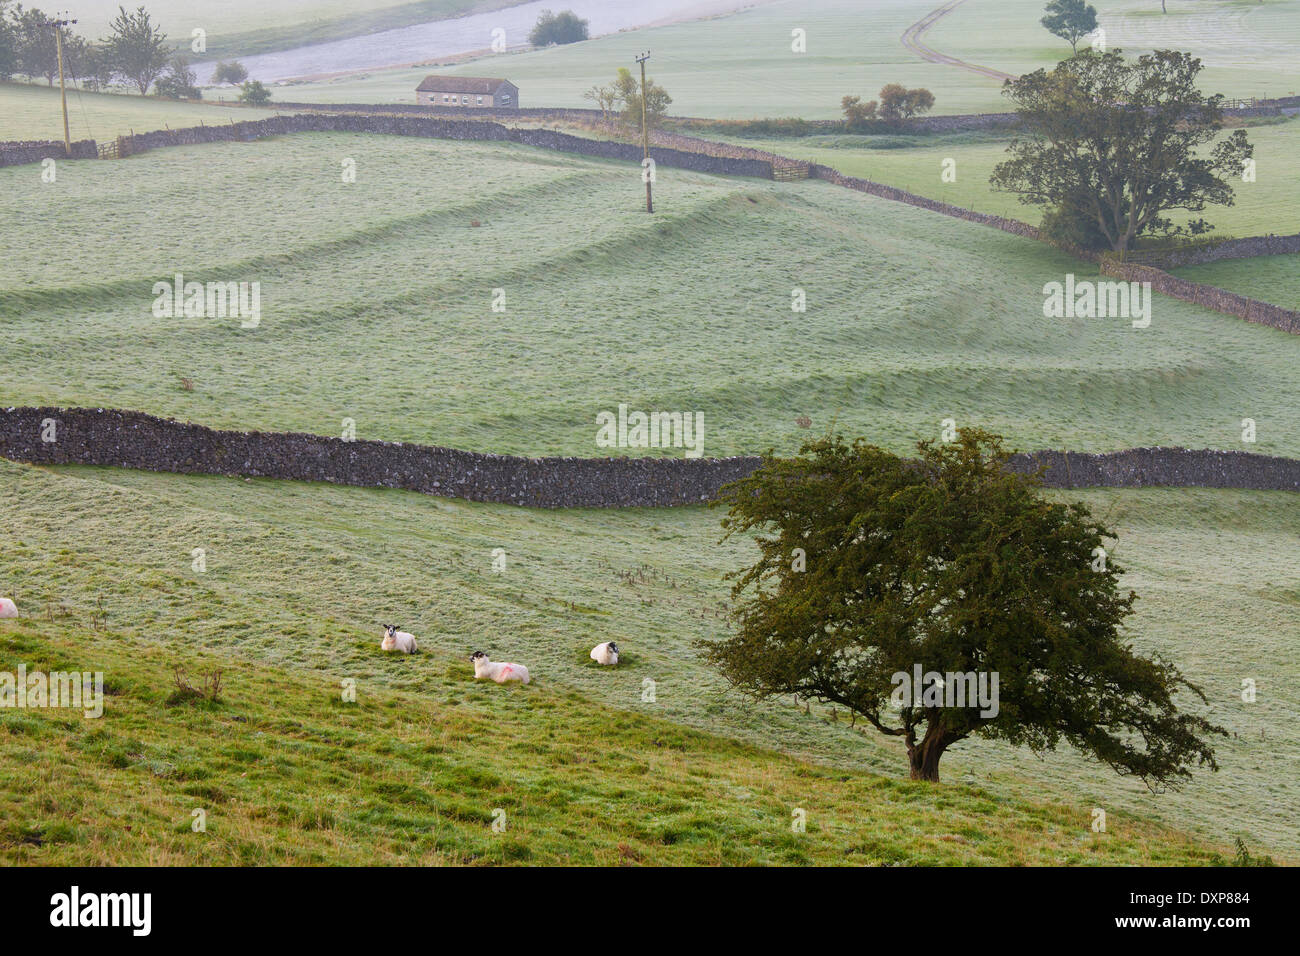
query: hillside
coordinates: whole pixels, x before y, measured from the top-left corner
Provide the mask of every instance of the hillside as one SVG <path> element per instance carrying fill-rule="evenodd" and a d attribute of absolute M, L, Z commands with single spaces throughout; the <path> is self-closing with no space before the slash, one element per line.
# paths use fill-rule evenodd
<path fill-rule="evenodd" d="M 579 694 L 584 707 L 611 708 L 638 721 L 654 718 L 853 772 L 905 777 L 902 747 L 819 707 L 807 714 L 787 700 L 756 704 L 732 692 L 698 658 L 695 640 L 720 636 L 728 626 L 725 574 L 750 556 L 741 541 L 719 546 L 718 513 L 707 509 L 537 511 L 446 500 L 405 492 L 82 468 L 42 469 L 0 461 L 0 521 L 14 531 L 0 560 L 0 592 L 13 595 L 28 614 L 55 616 L 29 625 L 63 634 L 74 662 L 101 594 L 110 632 L 159 662 L 207 654 L 275 682 L 305 672 L 355 679 L 359 686 L 438 702 L 448 681 L 465 680 L 473 648 L 530 665 L 539 692 Z M 1300 512 L 1288 493 L 1154 489 L 1067 493 L 1105 517 L 1120 533 L 1114 556 L 1141 597 L 1130 633 L 1140 651 L 1164 653 L 1207 691 L 1213 716 L 1234 734 L 1216 744 L 1222 771 L 1197 774 L 1185 791 L 1157 796 L 1065 750 L 1037 760 L 1030 752 L 981 741 L 962 743 L 944 758 L 946 783 L 977 785 L 1004 800 L 1065 803 L 1085 818 L 1098 806 L 1113 818 L 1156 820 L 1219 847 L 1240 836 L 1253 848 L 1285 857 L 1300 854 L 1291 812 L 1300 796 L 1287 759 L 1300 743 L 1285 691 L 1300 677 L 1289 643 L 1300 628 L 1300 564 L 1291 545 L 1300 533 Z M 423 654 L 400 662 L 378 653 L 379 622 L 393 620 L 418 636 Z M 589 647 L 614 638 L 626 656 L 614 673 L 588 662 Z M 1261 689 L 1256 704 L 1239 701 L 1242 677 L 1255 678 Z M 492 573 L 492 550 L 505 548 L 506 572 Z M 656 682 L 654 704 L 641 701 L 646 677 Z M 206 571 L 193 570 L 194 548 L 203 548 Z"/>
<path fill-rule="evenodd" d="M 1259 422 L 1256 452 L 1300 456 L 1300 424 L 1292 413 L 1288 335 L 1157 296 L 1150 328 L 1133 329 L 1128 318 L 1049 320 L 1043 317 L 1043 285 L 1096 270 L 1039 243 L 816 181 L 781 183 L 661 170 L 654 219 L 644 215 L 636 167 L 516 146 L 350 134 L 306 134 L 253 143 L 225 143 L 154 151 L 120 162 L 61 162 L 58 183 L 28 188 L 29 168 L 0 169 L 0 213 L 26 225 L 0 236 L 0 314 L 7 326 L 7 368 L 0 403 L 122 406 L 217 426 L 339 434 L 344 417 L 355 419 L 358 437 L 422 442 L 496 453 L 597 455 L 595 415 L 619 407 L 704 412 L 706 456 L 794 450 L 807 435 L 835 426 L 903 452 L 947 418 L 999 431 L 1021 447 L 1103 450 L 1146 445 L 1239 448 L 1242 416 Z M 260 283 L 261 325 L 241 330 L 238 319 L 154 318 L 155 282 L 187 280 Z M 184 224 L 160 226 L 157 209 L 185 210 Z M 343 182 L 344 160 L 355 161 L 356 182 Z M 791 311 L 796 289 L 806 296 L 806 312 Z M 503 289 L 505 312 L 493 312 L 494 289 Z M 120 236 L 133 237 L 133 255 L 121 256 Z"/>
<path fill-rule="evenodd" d="M 1106 833 L 1091 834 L 1089 812 L 1039 800 L 1009 799 L 974 785 L 942 789 L 811 764 L 648 717 L 609 710 L 555 686 L 511 691 L 473 683 L 464 663 L 436 653 L 421 661 L 435 673 L 417 695 L 361 684 L 354 704 L 341 702 L 337 680 L 310 672 L 274 672 L 178 648 L 142 647 L 132 635 L 89 635 L 73 624 L 26 626 L 0 621 L 0 653 L 35 668 L 103 670 L 110 696 L 103 718 L 91 721 L 47 711 L 0 712 L 0 857 L 6 865 L 295 865 L 336 864 L 965 865 L 1122 864 L 1201 865 L 1230 859 L 1232 853 L 1142 820 L 1114 819 Z M 194 673 L 220 665 L 225 679 L 220 702 L 168 704 L 178 661 Z M 806 833 L 791 832 L 794 811 L 806 814 Z M 195 809 L 203 811 L 202 832 L 193 831 Z M 409 662 L 387 659 L 389 670 Z"/>

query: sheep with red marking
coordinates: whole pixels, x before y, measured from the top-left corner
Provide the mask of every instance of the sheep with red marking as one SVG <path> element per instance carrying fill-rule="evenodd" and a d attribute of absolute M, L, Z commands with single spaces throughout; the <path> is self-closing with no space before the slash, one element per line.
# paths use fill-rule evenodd
<path fill-rule="evenodd" d="M 492 662 L 484 651 L 476 651 L 469 657 L 474 666 L 476 679 L 490 679 L 499 684 L 511 682 L 519 682 L 526 685 L 530 682 L 530 676 L 528 668 L 521 664 L 502 662 Z"/>
<path fill-rule="evenodd" d="M 5 597 L 0 597 L 0 618 L 18 618 L 18 612 L 15 603 L 12 599 Z"/>

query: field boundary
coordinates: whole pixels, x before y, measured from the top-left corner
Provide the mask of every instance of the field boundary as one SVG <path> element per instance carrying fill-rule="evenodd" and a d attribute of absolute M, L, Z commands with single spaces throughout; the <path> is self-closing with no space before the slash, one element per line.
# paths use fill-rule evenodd
<path fill-rule="evenodd" d="M 751 474 L 764 460 L 757 456 L 694 459 L 658 457 L 583 458 L 494 455 L 418 444 L 335 438 L 303 433 L 220 430 L 127 410 L 96 408 L 13 407 L 0 410 L 0 457 L 36 465 L 95 465 L 161 472 L 315 481 L 362 487 L 399 488 L 445 497 L 547 509 L 580 508 L 666 507 L 698 504 L 715 499 L 722 486 Z M 1029 474 L 1043 467 L 1043 485 L 1050 488 L 1125 487 L 1194 487 L 1300 491 L 1300 461 L 1245 452 L 1155 447 L 1096 454 L 1047 450 L 1015 455 L 1009 470 Z"/>
<path fill-rule="evenodd" d="M 1300 335 L 1300 312 L 1235 293 L 1210 285 L 1180 278 L 1153 266 L 1131 263 L 1123 263 L 1102 259 L 1100 266 L 1102 274 L 1132 282 L 1148 282 L 1154 291 L 1250 322 L 1265 325 L 1292 334 Z"/>
<path fill-rule="evenodd" d="M 1300 233 L 1284 236 L 1270 235 L 1252 236 L 1207 243 L 1183 249 L 1143 251 L 1126 253 L 1125 262 L 1151 266 L 1167 271 L 1172 269 L 1211 263 L 1216 261 L 1296 253 L 1300 253 Z"/>

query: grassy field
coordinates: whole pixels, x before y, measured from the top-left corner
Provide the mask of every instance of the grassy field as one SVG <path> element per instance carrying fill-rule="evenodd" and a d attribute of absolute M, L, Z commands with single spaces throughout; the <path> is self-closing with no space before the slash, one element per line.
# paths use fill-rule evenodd
<path fill-rule="evenodd" d="M 1300 38 L 1300 0 L 1169 0 L 1167 15 L 1149 0 L 1107 0 L 1096 4 L 1100 26 L 1106 31 L 1108 45 L 1132 52 L 1161 48 L 1188 51 L 1199 57 L 1205 65 L 1204 79 L 1209 87 L 1237 98 L 1290 96 L 1300 92 L 1300 65 L 1294 53 Z M 961 27 L 961 19 L 937 27 L 934 35 L 946 39 L 942 31 Z"/>
<path fill-rule="evenodd" d="M 91 721 L 59 711 L 4 712 L 0 720 L 0 858 L 7 865 L 466 865 L 970 865 L 1201 865 L 1225 862 L 1231 852 L 1142 819 L 1110 820 L 1107 833 L 1090 834 L 1091 813 L 1063 804 L 1007 797 L 972 784 L 941 788 L 811 764 L 648 717 L 610 710 L 559 688 L 507 692 L 474 684 L 458 662 L 433 656 L 436 675 L 416 694 L 362 686 L 354 703 L 342 703 L 338 682 L 320 673 L 270 673 L 254 665 L 142 646 L 128 634 L 90 635 L 73 624 L 26 626 L 0 622 L 0 656 L 46 671 L 79 668 L 104 671 L 111 694 L 104 718 Z M 222 666 L 226 688 L 219 701 L 168 705 L 177 661 L 194 671 Z M 796 808 L 806 815 L 806 833 L 791 831 Z M 202 831 L 194 831 L 195 810 L 202 811 Z"/>
<path fill-rule="evenodd" d="M 1276 255 L 1237 260 L 1228 260 L 1176 270 L 1176 274 L 1189 280 L 1206 283 L 1294 310 L 1300 310 L 1300 255 Z"/>
<path fill-rule="evenodd" d="M 898 40 L 906 28 L 938 5 L 934 0 L 879 0 L 866 7 L 858 0 L 780 0 L 729 16 L 624 32 L 571 46 L 497 56 L 461 63 L 438 72 L 508 77 L 520 87 L 521 104 L 532 106 L 591 106 L 581 95 L 594 84 L 609 82 L 619 66 L 631 64 L 634 54 L 652 49 L 651 75 L 671 92 L 673 114 L 730 118 L 795 115 L 812 119 L 838 116 L 840 99 L 848 93 L 873 94 L 889 81 L 929 87 L 937 97 L 936 113 L 982 112 L 997 108 L 999 84 L 986 77 L 925 62 L 907 51 Z M 430 69 L 401 69 L 287 86 L 283 98 L 311 102 L 414 102 L 414 88 Z M 1050 35 L 1036 24 L 1042 5 L 1034 0 L 998 0 L 998 8 L 1014 11 L 1001 24 L 1000 38 L 1008 45 L 1030 47 L 1029 59 L 1045 66 L 1060 58 Z M 792 52 L 792 29 L 806 30 L 807 53 Z"/>
<path fill-rule="evenodd" d="M 145 4 L 155 23 L 160 25 L 172 43 L 188 52 L 192 29 L 201 28 L 207 32 L 207 55 L 216 58 L 248 55 L 366 34 L 514 5 L 524 0 L 321 0 L 274 0 L 268 3 L 243 0 L 206 5 L 199 13 L 186 0 L 152 0 Z M 58 10 L 68 10 L 81 21 L 76 31 L 92 39 L 107 35 L 118 8 L 98 0 L 67 0 Z"/>
<path fill-rule="evenodd" d="M 461 63 L 444 71 L 469 75 L 506 75 L 519 86 L 525 105 L 588 106 L 582 91 L 605 81 L 643 49 L 653 50 L 652 75 L 672 93 L 674 114 L 713 117 L 798 116 L 809 119 L 837 118 L 841 97 L 852 92 L 871 99 L 886 82 L 928 87 L 936 96 L 935 113 L 1006 111 L 998 81 L 957 67 L 927 63 L 903 47 L 899 37 L 912 24 L 940 5 L 939 0 L 877 0 L 867 7 L 857 0 L 783 0 L 726 17 L 638 30 L 570 46 Z M 1293 54 L 1300 27 L 1300 0 L 1256 4 L 1232 0 L 1176 1 L 1166 17 L 1148 0 L 1107 0 L 1096 4 L 1109 45 L 1134 53 L 1169 44 L 1205 58 L 1207 83 L 1231 96 L 1278 96 L 1295 90 L 1300 72 Z M 924 37 L 930 48 L 976 63 L 1015 73 L 1051 66 L 1069 53 L 1069 46 L 1040 27 L 1043 0 L 971 0 L 938 22 Z M 413 102 L 413 90 L 427 70 L 397 69 L 290 86 L 284 98 L 313 102 Z M 791 29 L 806 30 L 807 53 L 791 52 Z"/>
<path fill-rule="evenodd" d="M 918 194 L 984 212 L 1036 223 L 1042 218 L 1037 207 L 1022 205 L 1013 195 L 992 190 L 988 180 L 995 166 L 1007 157 L 1007 137 L 994 133 L 969 133 L 926 136 L 874 136 L 839 134 L 791 138 L 757 139 L 707 133 L 703 135 L 831 166 L 847 174 L 889 184 Z M 1300 233 L 1300 191 L 1294 187 L 1300 171 L 1300 119 L 1249 126 L 1248 140 L 1255 145 L 1256 181 L 1235 183 L 1235 205 L 1228 207 L 1211 207 L 1201 213 L 1225 236 Z M 945 159 L 955 160 L 955 181 L 945 182 L 941 176 Z"/>
<path fill-rule="evenodd" d="M 68 92 L 69 127 L 72 140 L 93 139 L 102 142 L 133 131 L 139 133 L 171 127 L 175 128 L 264 118 L 275 113 L 271 110 L 244 108 L 224 108 L 214 103 L 185 102 L 117 93 L 95 93 L 73 89 Z M 63 140 L 63 131 L 59 88 L 42 84 L 0 83 L 0 141 L 25 140 Z"/>
<path fill-rule="evenodd" d="M 907 770 L 901 747 L 819 707 L 808 713 L 786 701 L 753 704 L 727 690 L 698 657 L 694 641 L 723 633 L 727 592 L 721 575 L 749 558 L 743 541 L 718 546 L 718 513 L 704 509 L 539 512 L 445 500 L 404 492 L 80 468 L 48 470 L 0 462 L 0 520 L 13 529 L 0 562 L 0 590 L 42 621 L 23 625 L 0 653 L 6 667 L 44 662 L 105 671 L 113 691 L 103 732 L 80 719 L 46 725 L 38 715 L 0 714 L 7 788 L 9 826 L 75 824 L 81 799 L 94 830 L 123 790 L 143 785 L 151 832 L 165 832 L 176 853 L 187 834 L 189 796 L 222 793 L 235 832 L 272 857 L 278 842 L 256 828 L 322 819 L 297 853 L 325 852 L 333 830 L 391 821 L 371 804 L 380 782 L 411 785 L 451 760 L 464 775 L 434 774 L 432 790 L 460 790 L 460 797 L 401 790 L 399 817 L 444 818 L 461 835 L 413 840 L 404 822 L 380 844 L 412 839 L 412 850 L 491 858 L 483 823 L 496 805 L 526 816 L 530 833 L 567 829 L 554 810 L 569 786 L 584 813 L 626 797 L 656 821 L 613 819 L 567 843 L 572 854 L 609 854 L 617 838 L 652 859 L 737 859 L 715 845 L 717 833 L 734 833 L 735 854 L 753 836 L 755 859 L 795 861 L 798 848 L 785 843 L 789 808 L 816 799 L 830 846 L 802 851 L 820 861 L 878 831 L 862 858 L 957 859 L 1098 859 L 1086 830 L 1092 807 L 1106 808 L 1120 860 L 1158 851 L 1130 843 L 1142 819 L 1186 831 L 1217 847 L 1242 837 L 1252 849 L 1292 858 L 1300 849 L 1293 813 L 1297 798 L 1296 661 L 1289 644 L 1300 625 L 1300 564 L 1291 545 L 1300 529 L 1300 508 L 1288 494 L 1163 490 L 1076 493 L 1119 530 L 1116 555 L 1141 597 L 1130 633 L 1139 650 L 1166 654 L 1206 689 L 1213 717 L 1234 733 L 1217 744 L 1222 771 L 1197 774 L 1186 790 L 1157 796 L 1065 750 L 1038 758 L 1000 744 L 968 741 L 945 757 L 942 773 L 953 789 L 931 796 L 868 775 L 900 779 Z M 168 665 L 204 660 L 228 666 L 231 706 L 212 713 L 158 710 L 170 688 Z M 469 685 L 468 653 L 474 648 L 529 665 L 536 680 L 518 693 Z M 675 780 L 713 764 L 711 788 L 742 787 L 756 798 L 736 821 L 733 800 L 684 799 Z M 378 652 L 379 620 L 395 619 L 420 638 L 421 654 L 401 660 Z M 23 786 L 38 752 L 40 772 L 64 782 L 75 772 L 76 801 Z M 382 714 L 379 725 L 329 702 L 343 679 L 355 680 L 364 714 Z M 606 726 L 620 756 L 578 758 L 592 726 Z M 617 639 L 626 657 L 613 673 L 586 660 L 593 643 Z M 1064 807 L 1039 829 L 1005 818 L 1040 800 Z M 678 849 L 639 849 L 674 827 L 699 830 Z M 965 818 L 973 800 L 995 815 L 971 826 L 929 818 L 932 809 Z M 108 855 L 143 835 L 98 835 L 85 852 Z M 825 777 L 784 759 L 744 749 L 775 750 L 840 772 Z M 101 594 L 108 618 L 104 634 L 88 633 L 89 616 Z M 100 756 L 92 772 L 63 754 L 83 749 Z M 1245 676 L 1260 683 L 1256 704 L 1238 700 Z M 71 724 L 76 732 L 49 753 L 42 742 Z M 498 752 L 503 738 L 524 765 L 511 769 Z M 495 547 L 507 550 L 506 572 L 490 572 Z M 193 571 L 191 552 L 205 548 L 206 572 Z M 745 747 L 687 733 L 684 728 L 731 738 Z M 253 850 L 201 850 L 227 860 Z M 653 703 L 642 700 L 645 679 L 656 682 Z M 658 799 L 692 808 L 653 810 Z M 354 755 L 332 769 L 340 746 Z"/>
<path fill-rule="evenodd" d="M 1291 338 L 1171 299 L 1157 298 L 1150 329 L 1134 330 L 1127 319 L 1047 320 L 1042 316 L 1043 284 L 1088 268 L 1038 243 L 818 182 L 788 184 L 661 170 L 654 218 L 643 213 L 636 167 L 507 145 L 312 133 L 275 140 L 159 150 L 120 162 L 62 162 L 57 184 L 42 184 L 29 168 L 0 169 L 0 215 L 26 225 L 0 236 L 0 319 L 6 326 L 5 404 L 118 405 L 220 426 L 338 433 L 344 418 L 355 418 L 358 437 L 416 441 L 503 453 L 597 455 L 595 415 L 627 401 L 632 408 L 703 411 L 706 455 L 795 449 L 806 435 L 835 426 L 904 452 L 948 417 L 998 430 L 1020 446 L 1103 450 L 1140 445 L 1240 448 L 1240 418 L 1257 419 L 1260 452 L 1300 455 L 1300 424 L 1292 413 Z M 247 331 L 237 319 L 155 318 L 153 284 L 179 272 L 194 281 L 260 281 L 262 325 Z M 356 160 L 356 183 L 341 182 L 342 160 Z M 796 287 L 807 295 L 807 312 L 790 311 Z M 492 312 L 493 289 L 505 289 L 505 313 Z M 184 218 L 160 226 L 158 209 L 173 209 Z M 120 255 L 122 236 L 134 237 L 131 256 Z"/>

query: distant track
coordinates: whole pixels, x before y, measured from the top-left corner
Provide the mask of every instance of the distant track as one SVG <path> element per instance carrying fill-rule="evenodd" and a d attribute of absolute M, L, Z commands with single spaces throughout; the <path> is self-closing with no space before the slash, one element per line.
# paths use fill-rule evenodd
<path fill-rule="evenodd" d="M 931 12 L 908 28 L 902 35 L 901 42 L 909 50 L 926 61 L 953 66 L 980 74 L 998 80 L 1015 80 L 1015 76 L 993 68 L 970 63 L 934 50 L 924 44 L 921 39 L 931 26 L 965 2 L 967 0 L 949 0 L 949 2 Z"/>

